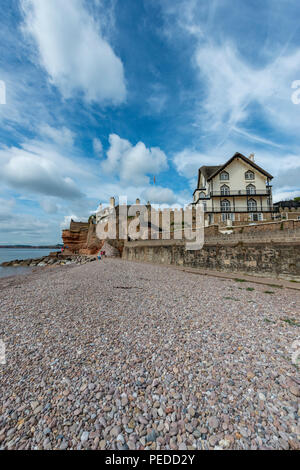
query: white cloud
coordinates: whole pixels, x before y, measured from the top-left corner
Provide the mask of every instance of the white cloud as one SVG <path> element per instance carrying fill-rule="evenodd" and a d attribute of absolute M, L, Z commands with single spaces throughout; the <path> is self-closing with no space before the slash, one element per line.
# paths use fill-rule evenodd
<path fill-rule="evenodd" d="M 299 108 L 293 104 L 291 98 L 292 94 L 291 85 L 298 73 L 300 58 L 300 49 L 288 55 L 279 57 L 268 64 L 258 68 L 251 65 L 240 55 L 236 47 L 228 41 L 220 45 L 205 44 L 198 45 L 195 55 L 195 62 L 199 72 L 199 77 L 206 85 L 206 91 L 207 97 L 200 109 L 201 121 L 211 131 L 216 133 L 222 129 L 229 130 L 234 128 L 240 123 L 244 123 L 252 113 L 251 105 L 256 104 L 260 106 L 262 117 L 268 120 L 273 126 L 290 133 L 299 132 L 299 126 L 298 122 Z"/>
<path fill-rule="evenodd" d="M 1 222 L 6 221 L 10 219 L 12 215 L 12 210 L 15 205 L 15 200 L 13 199 L 7 200 L 9 199 L 0 198 L 0 220 Z"/>
<path fill-rule="evenodd" d="M 76 215 L 73 214 L 71 215 L 64 216 L 64 219 L 60 225 L 60 226 L 62 230 L 69 229 L 71 220 L 78 222 L 80 221 L 80 218 Z"/>
<path fill-rule="evenodd" d="M 109 139 L 110 147 L 107 153 L 107 159 L 101 163 L 101 170 L 106 174 L 114 175 L 119 177 L 122 185 L 132 183 L 138 185 L 144 185 L 149 183 L 149 175 L 156 175 L 168 168 L 167 158 L 165 154 L 161 149 L 156 147 L 148 149 L 143 142 L 139 142 L 134 146 L 128 141 L 115 134 L 110 134 Z"/>
<path fill-rule="evenodd" d="M 40 126 L 40 132 L 43 137 L 48 138 L 53 142 L 58 145 L 61 146 L 72 146 L 74 143 L 75 134 L 69 129 L 65 127 L 58 129 L 52 127 L 48 125 L 44 125 Z"/>
<path fill-rule="evenodd" d="M 40 204 L 43 210 L 48 214 L 54 214 L 57 212 L 58 208 L 56 204 L 54 202 L 47 199 L 40 202 Z"/>
<path fill-rule="evenodd" d="M 25 243 L 42 245 L 40 244 L 57 243 L 60 239 L 60 235 L 57 224 L 56 222 L 49 219 L 45 220 L 41 220 L 41 218 L 28 214 L 14 212 L 5 220 L 0 220 L 0 242 L 3 244 L 16 244 Z"/>
<path fill-rule="evenodd" d="M 290 190 L 284 191 L 276 191 L 276 189 L 273 193 L 273 201 L 276 202 L 282 201 L 285 200 L 290 200 L 300 196 L 300 190 L 296 191 L 288 191 Z"/>
<path fill-rule="evenodd" d="M 147 188 L 142 192 L 141 196 L 146 202 L 150 201 L 153 204 L 173 204 L 177 202 L 177 198 L 173 191 L 170 189 L 157 186 L 152 186 Z"/>
<path fill-rule="evenodd" d="M 213 157 L 208 154 L 201 153 L 193 149 L 186 148 L 180 152 L 176 153 L 173 158 L 173 162 L 175 166 L 177 171 L 181 176 L 185 176 L 187 178 L 192 178 L 197 177 L 198 169 L 203 165 L 215 165 L 219 164 L 220 160 L 219 158 L 215 156 Z"/>
<path fill-rule="evenodd" d="M 102 36 L 100 26 L 87 11 L 84 6 L 83 0 L 74 0 L 70 1 L 60 0 L 43 1 L 37 0 L 21 0 L 25 19 L 23 31 L 30 37 L 34 39 L 38 49 L 40 63 L 49 75 L 51 83 L 58 87 L 64 98 L 68 99 L 81 92 L 87 102 L 92 102 L 120 104 L 126 99 L 126 89 L 123 66 L 121 61 L 114 52 L 112 48 Z"/>
<path fill-rule="evenodd" d="M 28 152 L 21 148 L 13 147 L 9 149 L 0 150 L 0 159 L 2 170 L 0 178 L 3 182 L 12 187 L 19 192 L 26 191 L 30 193 L 36 193 L 70 199 L 78 198 L 82 197 L 82 193 L 78 188 L 73 180 L 68 176 L 63 175 L 63 171 L 59 168 L 46 156 Z"/>
<path fill-rule="evenodd" d="M 101 140 L 97 138 L 93 139 L 93 147 L 94 151 L 97 156 L 102 157 L 103 151 L 103 146 Z"/>

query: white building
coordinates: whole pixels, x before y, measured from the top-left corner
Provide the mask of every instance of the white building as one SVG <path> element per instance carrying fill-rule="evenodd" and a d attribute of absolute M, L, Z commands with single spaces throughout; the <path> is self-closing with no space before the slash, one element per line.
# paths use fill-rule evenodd
<path fill-rule="evenodd" d="M 273 214 L 272 191 L 271 181 L 274 177 L 255 163 L 253 154 L 248 158 L 238 152 L 224 164 L 217 166 L 203 166 L 199 169 L 197 189 L 194 191 L 193 204 L 196 205 L 202 201 L 206 215 L 205 218 L 208 224 L 219 223 L 226 223 L 228 220 L 244 222 L 249 221 L 257 221 L 271 219 Z"/>

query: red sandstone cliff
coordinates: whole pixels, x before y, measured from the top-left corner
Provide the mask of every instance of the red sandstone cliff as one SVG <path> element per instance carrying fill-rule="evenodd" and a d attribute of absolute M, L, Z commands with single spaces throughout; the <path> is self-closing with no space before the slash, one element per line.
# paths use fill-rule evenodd
<path fill-rule="evenodd" d="M 96 225 L 91 221 L 88 223 L 78 222 L 71 221 L 69 230 L 63 230 L 62 237 L 63 241 L 66 252 L 70 252 L 73 254 L 77 254 L 92 255 L 96 254 L 103 245 L 103 241 L 99 240 L 96 235 Z"/>

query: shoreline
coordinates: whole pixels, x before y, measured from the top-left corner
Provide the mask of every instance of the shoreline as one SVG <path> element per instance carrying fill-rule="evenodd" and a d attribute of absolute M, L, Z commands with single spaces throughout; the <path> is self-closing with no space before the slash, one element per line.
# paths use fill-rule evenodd
<path fill-rule="evenodd" d="M 31 258 L 23 260 L 15 260 L 4 262 L 0 265 L 0 279 L 4 279 L 19 276 L 23 277 L 28 275 L 32 272 L 38 269 L 62 266 L 77 265 L 83 265 L 92 262 L 96 261 L 96 257 L 83 255 L 66 255 L 62 253 L 57 252 L 40 258 L 33 259 Z"/>
<path fill-rule="evenodd" d="M 33 281 L 46 278 L 53 273 L 59 273 L 62 271 L 68 272 L 72 269 L 80 266 L 76 264 L 72 264 L 70 265 L 59 265 L 40 267 L 29 268 L 21 274 L 17 273 L 12 275 L 0 277 L 0 289 L 3 293 L 6 288 L 18 286 L 22 286 Z"/>

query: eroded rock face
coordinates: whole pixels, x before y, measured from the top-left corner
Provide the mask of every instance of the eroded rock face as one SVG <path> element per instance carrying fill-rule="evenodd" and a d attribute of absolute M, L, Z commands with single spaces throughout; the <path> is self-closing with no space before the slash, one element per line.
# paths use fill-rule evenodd
<path fill-rule="evenodd" d="M 101 250 L 106 252 L 107 257 L 121 257 L 124 241 L 122 240 L 111 240 L 107 241 L 99 239 L 96 234 L 96 225 L 92 221 L 89 223 L 74 222 L 72 219 L 69 230 L 63 230 L 62 237 L 64 244 L 64 254 L 71 255 L 77 254 L 82 255 L 96 255 Z"/>
<path fill-rule="evenodd" d="M 64 242 L 65 253 L 76 254 L 89 255 L 93 255 L 97 253 L 102 247 L 103 241 L 99 240 L 96 235 L 96 226 L 92 222 L 90 223 L 75 222 L 72 220 L 70 224 L 70 230 L 64 230 L 62 234 L 63 244 Z"/>

